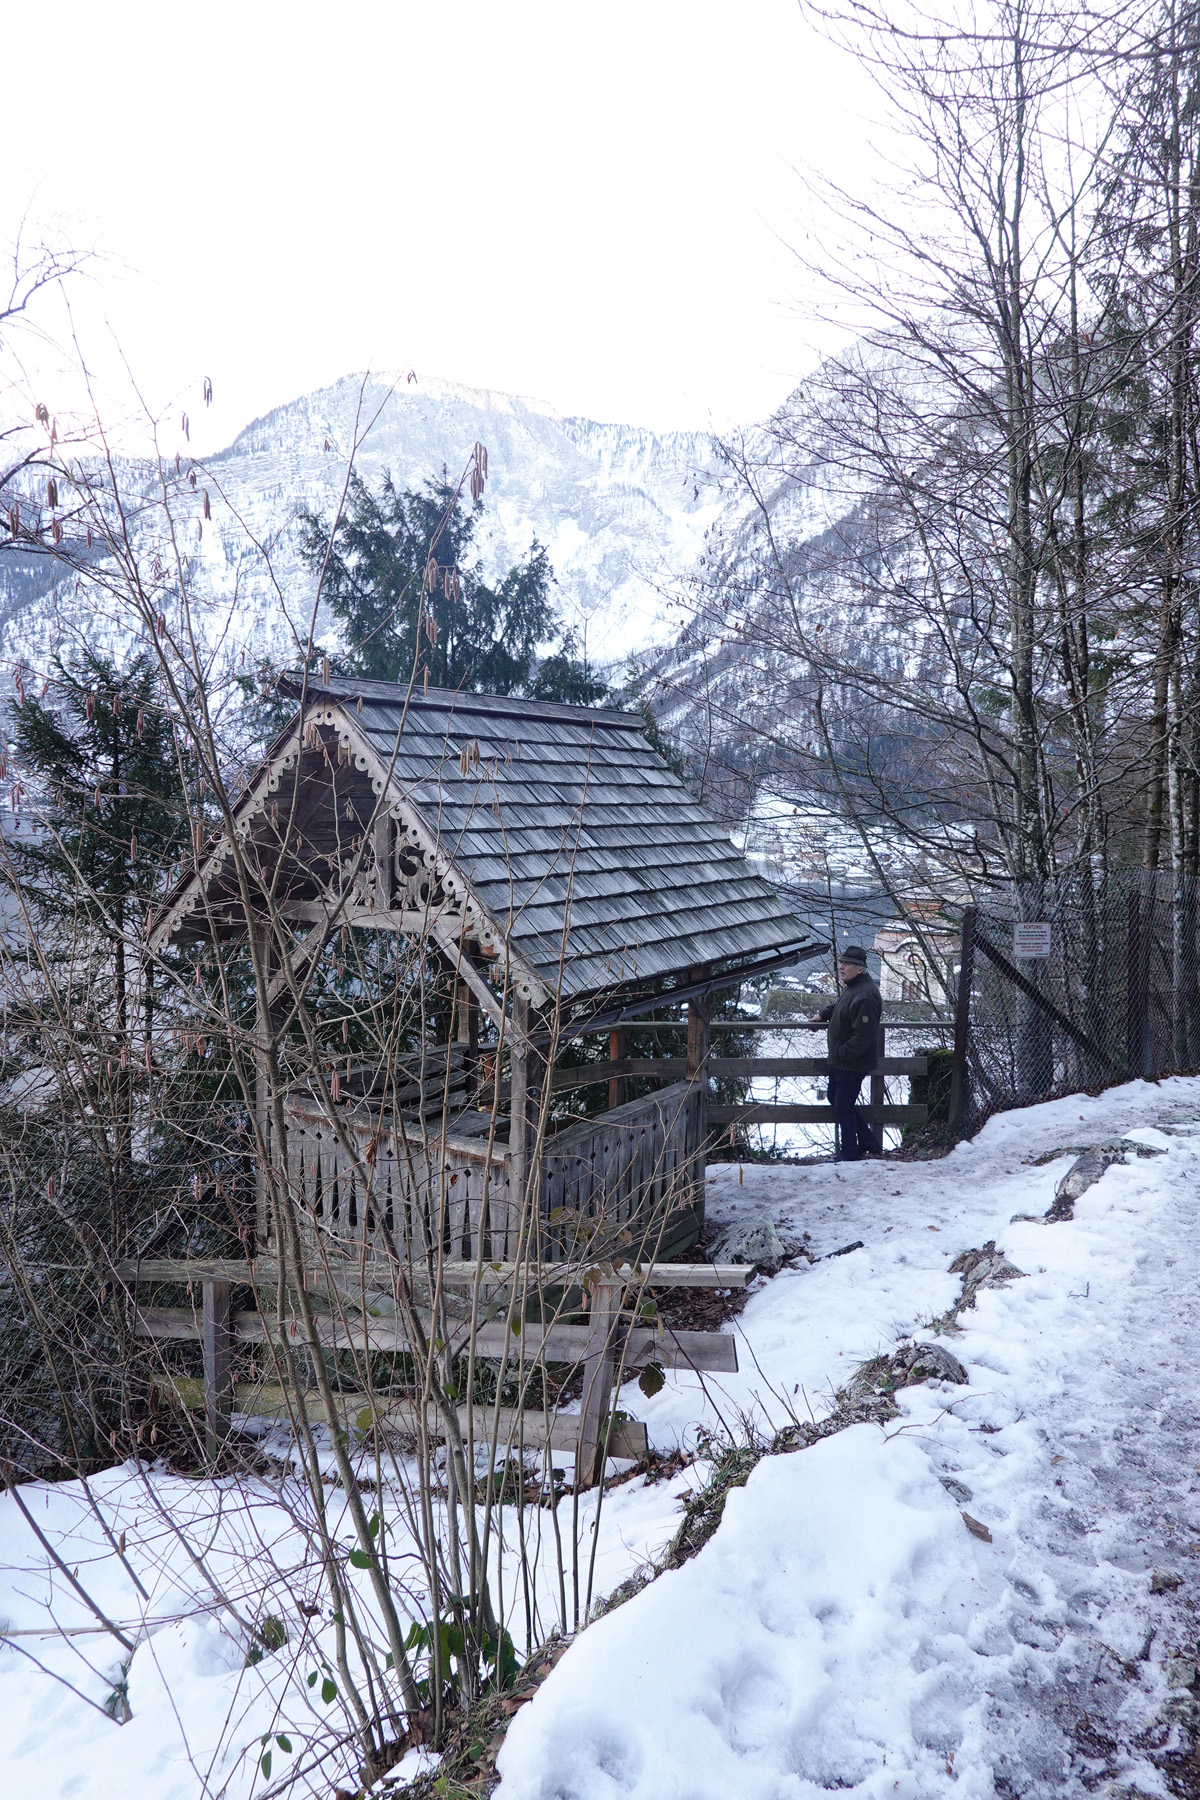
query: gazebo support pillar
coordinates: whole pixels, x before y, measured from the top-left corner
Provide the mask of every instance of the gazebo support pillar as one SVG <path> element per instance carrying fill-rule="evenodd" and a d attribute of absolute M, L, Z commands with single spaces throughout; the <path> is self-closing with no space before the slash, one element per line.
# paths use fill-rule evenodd
<path fill-rule="evenodd" d="M 271 1029 L 270 1006 L 265 1011 L 256 1003 L 254 1029 L 254 1113 L 256 1128 L 256 1143 L 254 1151 L 255 1183 L 255 1235 L 258 1245 L 268 1243 L 271 1228 L 269 1163 L 270 1159 L 270 1094 L 269 1067 L 266 1044 Z M 258 922 L 253 928 L 261 959 L 264 985 L 269 987 L 272 972 L 271 935 L 268 928 Z"/>
<path fill-rule="evenodd" d="M 511 1049 L 511 1086 L 509 1155 L 510 1231 L 517 1226 L 527 1191 L 531 1169 L 536 1158 L 543 1083 L 546 1075 L 546 1054 L 531 1045 L 530 1038 L 541 1023 L 539 1012 L 520 996 L 515 996 L 513 1003 Z"/>
<path fill-rule="evenodd" d="M 686 1079 L 700 1083 L 700 1102 L 697 1145 L 692 1172 L 692 1202 L 696 1212 L 698 1225 L 702 1225 L 704 1218 L 706 1174 L 706 1151 L 708 1131 L 708 1075 L 707 1071 L 710 1043 L 711 995 L 704 994 L 688 1001 L 688 1028 L 686 1070 Z M 692 980 L 704 980 L 710 972 L 706 966 L 690 971 Z"/>

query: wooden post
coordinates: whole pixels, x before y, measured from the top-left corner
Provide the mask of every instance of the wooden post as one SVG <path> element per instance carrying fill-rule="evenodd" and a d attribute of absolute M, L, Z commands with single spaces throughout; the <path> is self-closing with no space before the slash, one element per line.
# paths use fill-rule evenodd
<path fill-rule="evenodd" d="M 615 1366 L 615 1328 L 619 1319 L 621 1288 L 617 1283 L 599 1282 L 592 1292 L 589 1319 L 591 1335 L 584 1357 L 582 1401 L 576 1457 L 575 1486 L 579 1490 L 601 1483 L 606 1459 L 605 1430 L 611 1405 Z"/>
<path fill-rule="evenodd" d="M 878 1032 L 877 1068 L 870 1074 L 870 1104 L 871 1108 L 882 1107 L 885 1103 L 885 1080 L 881 1064 L 886 1054 L 886 1029 L 881 1025 Z"/>
<path fill-rule="evenodd" d="M 513 1225 L 520 1219 L 526 1182 L 528 1149 L 528 1074 L 529 1054 L 527 1044 L 530 1010 L 527 1002 L 518 995 L 513 998 L 512 1015 L 512 1035 L 510 1041 L 510 1069 L 509 1197 L 510 1203 L 510 1221 Z"/>
<path fill-rule="evenodd" d="M 511 1041 L 511 1080 L 509 1158 L 510 1202 L 515 1206 L 523 1201 L 535 1152 L 543 1081 L 546 1075 L 547 1060 L 544 1052 L 529 1046 L 529 1037 L 546 1023 L 539 1012 L 518 995 L 513 1002 L 513 1035 Z M 514 1210 L 509 1217 L 515 1223 L 520 1214 Z"/>
<path fill-rule="evenodd" d="M 210 1462 L 215 1462 L 230 1431 L 233 1392 L 230 1317 L 230 1282 L 226 1280 L 205 1280 L 203 1284 L 202 1337 L 203 1374 L 206 1418 L 206 1449 Z"/>
<path fill-rule="evenodd" d="M 270 1099 L 268 1065 L 263 1044 L 271 1029 L 269 1010 L 265 1018 L 255 1005 L 255 1118 L 259 1142 L 265 1147 L 262 1156 L 255 1150 L 255 1233 L 259 1246 L 270 1242 L 273 1224 L 271 1217 L 269 1171 L 271 1134 L 270 1129 Z M 269 928 L 259 924 L 253 927 L 263 964 L 264 979 L 269 986 L 272 968 L 270 949 L 271 938 Z"/>
<path fill-rule="evenodd" d="M 885 1080 L 882 1065 L 886 1052 L 886 1029 L 881 1025 L 878 1032 L 877 1067 L 870 1075 L 869 1102 L 871 1109 L 882 1108 L 886 1103 Z M 882 1123 L 877 1124 L 871 1121 L 870 1128 L 883 1148 L 884 1142 Z"/>
<path fill-rule="evenodd" d="M 469 1104 L 476 1105 L 478 1101 L 478 1025 L 479 1009 L 477 999 L 467 983 L 459 979 L 456 983 L 453 1041 L 463 1047 L 463 1063 L 467 1078 L 467 1092 Z"/>
<path fill-rule="evenodd" d="M 692 1175 L 693 1200 L 698 1226 L 702 1228 L 704 1221 L 706 1178 L 706 1147 L 708 1131 L 708 1066 L 711 1007 L 711 996 L 706 994 L 688 1001 L 688 1026 L 686 1068 L 686 1080 L 699 1082 L 700 1108 L 698 1127 L 698 1142 Z M 703 980 L 709 971 L 704 967 L 691 970 L 691 980 Z"/>
<path fill-rule="evenodd" d="M 624 1060 L 628 1054 L 628 1035 L 624 1030 L 616 1029 L 609 1034 L 609 1049 L 610 1059 L 614 1061 Z M 626 1096 L 626 1082 L 623 1076 L 610 1079 L 608 1086 L 608 1106 L 611 1111 L 624 1103 Z"/>
<path fill-rule="evenodd" d="M 974 954 L 975 908 L 967 907 L 963 914 L 960 966 L 956 1005 L 952 1077 L 948 1119 L 949 1128 L 952 1133 L 958 1129 L 965 1118 L 968 1099 L 967 1067 Z"/>

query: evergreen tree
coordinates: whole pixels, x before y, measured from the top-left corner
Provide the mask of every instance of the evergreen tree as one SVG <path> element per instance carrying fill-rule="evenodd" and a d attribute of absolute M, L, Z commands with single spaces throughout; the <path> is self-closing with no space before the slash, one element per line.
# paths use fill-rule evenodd
<path fill-rule="evenodd" d="M 302 554 L 310 570 L 325 570 L 324 595 L 347 636 L 347 672 L 387 681 L 407 680 L 414 668 L 437 686 L 594 704 L 604 697 L 607 686 L 575 658 L 572 636 L 562 633 L 552 599 L 553 573 L 545 548 L 534 541 L 526 557 L 492 586 L 471 551 L 483 501 L 468 502 L 444 477 L 421 492 L 397 489 L 389 475 L 377 496 L 356 476 L 351 478 L 347 510 L 332 538 L 327 524 L 309 512 L 303 518 Z M 539 664 L 537 648 L 553 639 L 557 648 Z"/>
<path fill-rule="evenodd" d="M 140 655 L 122 670 L 98 653 L 87 651 L 69 666 L 60 663 L 43 696 L 24 695 L 12 713 L 12 745 L 21 785 L 28 790 L 40 823 L 24 835 L 18 831 L 7 839 L 3 878 L 34 928 L 44 970 L 62 986 L 60 1003 L 84 1014 L 80 1027 L 99 1057 L 115 1058 L 120 1069 L 133 1060 L 135 1026 L 149 1038 L 154 1003 L 148 968 L 143 983 L 130 963 L 130 947 L 162 882 L 163 868 L 179 845 L 184 829 L 181 782 L 171 724 L 158 701 L 150 658 Z M 45 1020 L 59 1016 L 47 1005 Z"/>

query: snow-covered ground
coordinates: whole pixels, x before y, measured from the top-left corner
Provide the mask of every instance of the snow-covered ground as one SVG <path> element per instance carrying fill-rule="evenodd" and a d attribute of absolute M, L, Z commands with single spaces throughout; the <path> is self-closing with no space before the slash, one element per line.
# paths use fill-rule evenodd
<path fill-rule="evenodd" d="M 1192 1597 L 1200 1565 L 1200 1444 L 1193 1374 L 1200 1337 L 1200 1253 L 1194 1220 L 1200 1163 L 1200 1081 L 1179 1078 L 999 1116 L 942 1162 L 789 1169 L 714 1170 L 709 1209 L 719 1219 L 764 1207 L 823 1254 L 861 1237 L 863 1249 L 765 1282 L 742 1316 L 741 1373 L 701 1392 L 696 1378 L 678 1377 L 642 1410 L 659 1447 L 684 1439 L 699 1419 L 820 1409 L 858 1363 L 948 1308 L 961 1288 L 947 1266 L 961 1250 L 995 1239 L 1027 1277 L 982 1293 L 950 1344 L 969 1371 L 970 1385 L 929 1384 L 899 1394 L 901 1416 L 888 1426 L 858 1425 L 797 1453 L 766 1459 L 730 1497 L 720 1529 L 697 1557 L 589 1628 L 514 1723 L 500 1758 L 502 1800 L 802 1800 L 833 1792 L 863 1796 L 1052 1796 L 1170 1792 L 1153 1757 L 1178 1745 L 1196 1709 L 1187 1685 L 1196 1677 Z M 1078 1202 L 1073 1223 L 1010 1222 L 1015 1213 L 1044 1214 L 1071 1156 L 1034 1168 L 1031 1157 L 1128 1133 L 1165 1153 L 1115 1166 Z M 964 1511 L 990 1532 L 990 1543 L 967 1528 Z"/>
<path fill-rule="evenodd" d="M 709 1215 L 717 1223 L 764 1209 L 820 1257 L 862 1239 L 862 1248 L 760 1281 L 738 1321 L 740 1374 L 716 1379 L 675 1374 L 652 1401 L 632 1385 L 620 1399 L 662 1449 L 695 1442 L 700 1428 L 765 1428 L 823 1413 L 859 1363 L 926 1327 L 961 1294 L 949 1265 L 962 1250 L 996 1240 L 1025 1277 L 984 1291 L 946 1342 L 970 1373 L 967 1387 L 936 1383 L 905 1389 L 890 1423 L 854 1425 L 806 1449 L 760 1461 L 700 1554 L 585 1630 L 513 1722 L 500 1757 L 501 1800 L 809 1800 L 816 1795 L 1017 1797 L 1166 1794 L 1171 1750 L 1187 1747 L 1196 1651 L 1190 1601 L 1200 1565 L 1200 1441 L 1191 1375 L 1200 1343 L 1200 1251 L 1194 1221 L 1200 1169 L 1200 1080 L 1175 1078 L 999 1116 L 942 1162 L 804 1166 L 722 1165 L 710 1171 Z M 312 1550 L 265 1481 L 247 1489 L 120 1469 L 92 1483 L 92 1499 L 148 1594 L 140 1596 L 77 1483 L 22 1488 L 31 1516 L 137 1648 L 125 1659 L 57 1572 L 9 1494 L 0 1499 L 0 1615 L 11 1637 L 0 1655 L 0 1792 L 166 1800 L 254 1792 L 261 1733 L 286 1731 L 297 1758 L 319 1725 L 323 1704 L 306 1679 L 329 1655 L 327 1624 L 301 1610 L 316 1595 Z M 653 1486 L 639 1476 L 606 1494 L 600 1520 L 596 1591 L 607 1592 L 666 1545 L 705 1465 Z M 1041 1222 L 1073 1149 L 1123 1135 L 1163 1153 L 1111 1166 L 1063 1224 Z M 252 1666 L 230 1608 L 285 1623 L 288 1646 Z M 209 1547 L 204 1578 L 172 1530 L 184 1512 L 201 1524 Z M 101 1710 L 125 1663 L 130 1722 L 118 1726 Z"/>

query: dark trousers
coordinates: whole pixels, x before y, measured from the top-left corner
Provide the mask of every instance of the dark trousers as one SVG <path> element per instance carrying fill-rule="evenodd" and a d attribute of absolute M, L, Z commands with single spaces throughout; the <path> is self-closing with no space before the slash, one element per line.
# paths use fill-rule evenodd
<path fill-rule="evenodd" d="M 883 1143 L 856 1105 L 864 1075 L 843 1071 L 830 1071 L 828 1079 L 828 1096 L 840 1133 L 841 1155 L 848 1160 L 858 1159 L 869 1151 L 880 1152 Z"/>

